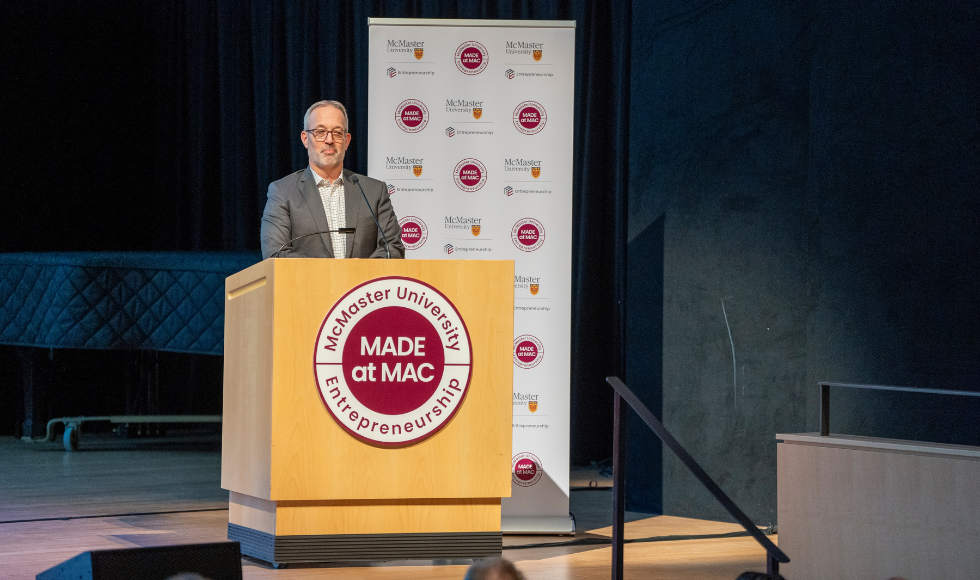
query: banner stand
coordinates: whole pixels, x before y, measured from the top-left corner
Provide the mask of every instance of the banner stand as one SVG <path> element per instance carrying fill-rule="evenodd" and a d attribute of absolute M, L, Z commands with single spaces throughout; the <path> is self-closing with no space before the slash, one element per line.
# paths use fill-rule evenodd
<path fill-rule="evenodd" d="M 569 514 L 570 368 L 575 21 L 373 19 L 369 19 L 369 88 L 368 175 L 385 182 L 401 226 L 408 259 L 514 260 L 513 412 L 511 468 L 512 496 L 501 501 L 503 532 L 531 534 L 572 534 L 575 526 Z"/>

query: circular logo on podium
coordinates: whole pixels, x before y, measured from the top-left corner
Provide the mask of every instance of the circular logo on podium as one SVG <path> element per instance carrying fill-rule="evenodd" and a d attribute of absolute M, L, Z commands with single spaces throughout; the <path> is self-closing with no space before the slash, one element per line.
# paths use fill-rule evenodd
<path fill-rule="evenodd" d="M 334 304 L 324 319 L 317 336 L 314 358 L 314 374 L 321 399 L 334 420 L 351 435 L 366 442 L 385 447 L 400 447 L 420 442 L 434 435 L 450 421 L 465 399 L 471 375 L 472 357 L 470 339 L 464 322 L 453 304 L 438 290 L 422 281 L 404 277 L 387 277 L 368 281 L 354 288 Z"/>
<path fill-rule="evenodd" d="M 512 460 L 512 480 L 514 484 L 523 487 L 530 487 L 537 483 L 541 478 L 543 474 L 542 466 L 539 458 L 533 454 L 525 452 L 514 456 Z"/>

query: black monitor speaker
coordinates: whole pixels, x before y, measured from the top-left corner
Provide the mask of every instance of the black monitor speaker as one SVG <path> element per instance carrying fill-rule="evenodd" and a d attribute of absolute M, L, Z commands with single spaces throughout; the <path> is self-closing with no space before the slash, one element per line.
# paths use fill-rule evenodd
<path fill-rule="evenodd" d="M 217 543 L 165 546 L 109 550 L 94 550 L 80 554 L 37 575 L 36 580 L 107 580 L 112 579 L 145 580 L 163 580 L 182 573 L 195 573 L 210 580 L 242 580 L 242 572 L 240 546 L 238 542 L 222 542 Z"/>

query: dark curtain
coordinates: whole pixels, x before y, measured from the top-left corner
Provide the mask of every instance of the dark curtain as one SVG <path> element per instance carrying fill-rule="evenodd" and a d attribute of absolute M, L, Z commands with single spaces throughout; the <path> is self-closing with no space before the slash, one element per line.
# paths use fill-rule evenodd
<path fill-rule="evenodd" d="M 276 0 L 10 1 L 1 6 L 4 86 L 0 114 L 5 199 L 10 202 L 0 224 L 6 232 L 0 251 L 61 250 L 257 250 L 259 223 L 268 183 L 307 164 L 299 136 L 305 107 L 322 97 L 340 100 L 348 106 L 354 140 L 345 165 L 358 172 L 366 171 L 368 17 L 573 20 L 577 21 L 573 277 L 572 388 L 572 460 L 605 459 L 610 453 L 611 395 L 602 378 L 623 370 L 622 326 L 628 152 L 630 0 L 558 0 L 317 2 Z"/>

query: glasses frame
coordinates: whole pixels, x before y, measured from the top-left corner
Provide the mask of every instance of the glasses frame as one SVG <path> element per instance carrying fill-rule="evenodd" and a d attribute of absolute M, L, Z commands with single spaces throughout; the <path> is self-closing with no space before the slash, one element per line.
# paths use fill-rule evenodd
<path fill-rule="evenodd" d="M 304 132 L 308 133 L 315 141 L 322 142 L 326 142 L 327 135 L 331 135 L 336 143 L 342 142 L 348 133 L 345 129 L 339 129 L 329 130 L 321 128 L 317 128 L 313 129 L 304 129 Z M 318 138 L 316 134 L 319 131 L 324 131 L 322 138 Z M 342 134 L 338 139 L 337 135 L 338 133 Z"/>

